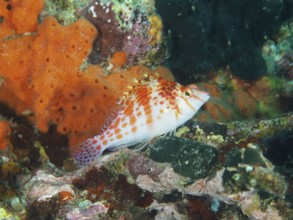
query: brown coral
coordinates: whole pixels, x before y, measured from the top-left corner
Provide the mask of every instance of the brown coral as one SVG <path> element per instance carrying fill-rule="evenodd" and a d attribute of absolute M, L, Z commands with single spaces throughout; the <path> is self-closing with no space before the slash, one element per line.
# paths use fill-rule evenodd
<path fill-rule="evenodd" d="M 20 115 L 25 115 L 37 128 L 43 132 L 47 132 L 50 125 L 57 125 L 57 132 L 69 135 L 70 146 L 72 146 L 84 139 L 95 134 L 99 131 L 105 120 L 111 112 L 111 108 L 127 87 L 133 83 L 133 79 L 138 78 L 145 72 L 152 74 L 153 71 L 143 66 L 136 66 L 120 72 L 113 72 L 107 75 L 101 67 L 92 65 L 82 71 L 81 69 L 87 57 L 91 50 L 93 42 L 97 35 L 95 27 L 85 20 L 81 19 L 69 26 L 62 26 L 53 17 L 47 17 L 42 24 L 39 25 L 35 34 L 16 36 L 6 38 L 13 33 L 7 32 L 8 35 L 4 36 L 0 40 L 0 75 L 5 81 L 0 88 L 0 100 L 13 109 Z M 16 33 L 21 33 L 22 22 L 16 22 L 13 27 Z M 172 77 L 169 71 L 163 68 L 159 68 L 154 72 L 162 72 L 167 76 Z M 7 26 L 11 23 L 9 15 L 0 25 Z M 36 22 L 36 15 L 39 11 L 33 9 L 31 13 L 35 13 L 34 17 Z M 18 10 L 17 5 L 10 11 Z M 34 30 L 27 26 L 27 31 Z"/>

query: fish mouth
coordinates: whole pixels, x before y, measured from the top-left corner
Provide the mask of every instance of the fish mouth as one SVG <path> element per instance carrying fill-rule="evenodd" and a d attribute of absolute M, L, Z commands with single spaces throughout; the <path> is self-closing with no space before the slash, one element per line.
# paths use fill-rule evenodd
<path fill-rule="evenodd" d="M 210 98 L 210 94 L 208 92 L 201 90 L 196 86 L 192 86 L 191 90 L 192 90 L 193 97 L 197 99 L 198 99 L 204 103 Z"/>
<path fill-rule="evenodd" d="M 200 96 L 203 101 L 206 102 L 207 102 L 210 97 L 209 93 L 205 92 L 206 91 L 201 91 L 201 92 Z"/>

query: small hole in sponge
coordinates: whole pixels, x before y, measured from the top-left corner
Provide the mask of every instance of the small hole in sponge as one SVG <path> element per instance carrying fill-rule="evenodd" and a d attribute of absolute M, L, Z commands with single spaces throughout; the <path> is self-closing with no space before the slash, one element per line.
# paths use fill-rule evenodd
<path fill-rule="evenodd" d="M 6 7 L 6 9 L 10 11 L 11 9 L 12 11 L 12 5 L 8 4 Z"/>
<path fill-rule="evenodd" d="M 68 130 L 68 128 L 67 127 L 63 127 L 62 130 L 65 134 Z"/>
<path fill-rule="evenodd" d="M 75 98 L 75 94 L 71 93 L 68 95 L 72 98 Z"/>

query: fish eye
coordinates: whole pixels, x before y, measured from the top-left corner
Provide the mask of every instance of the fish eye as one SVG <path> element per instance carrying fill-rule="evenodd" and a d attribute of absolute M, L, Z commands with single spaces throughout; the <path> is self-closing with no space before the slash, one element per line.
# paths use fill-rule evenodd
<path fill-rule="evenodd" d="M 185 93 L 186 96 L 190 96 L 190 94 L 187 90 Z"/>

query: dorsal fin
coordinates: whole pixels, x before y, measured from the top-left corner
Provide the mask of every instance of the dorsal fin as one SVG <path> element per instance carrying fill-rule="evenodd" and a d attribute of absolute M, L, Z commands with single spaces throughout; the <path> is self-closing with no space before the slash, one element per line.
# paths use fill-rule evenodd
<path fill-rule="evenodd" d="M 159 74 L 151 75 L 149 73 L 145 73 L 142 75 L 142 79 L 134 79 L 133 84 L 126 87 L 129 89 L 120 97 L 116 103 L 116 105 L 111 109 L 111 113 L 105 122 L 100 132 L 100 134 L 104 132 L 110 125 L 115 118 L 116 118 L 119 113 L 121 109 L 125 108 L 125 106 L 127 103 L 127 101 L 129 101 L 133 99 L 134 102 L 136 97 L 135 97 L 137 90 L 141 85 L 145 85 L 155 80 L 161 81 L 159 80 L 164 80 Z"/>

